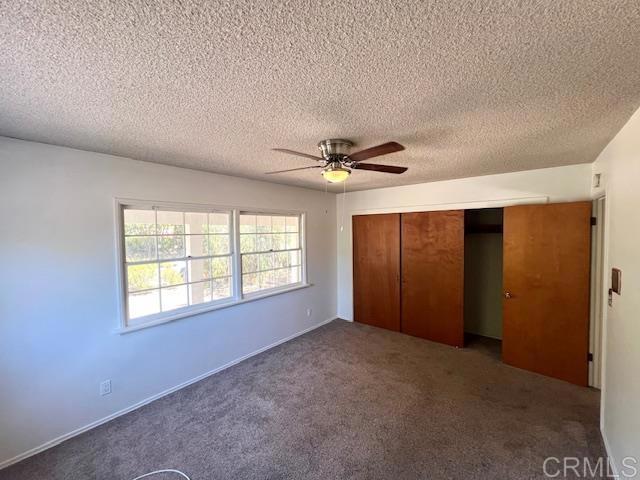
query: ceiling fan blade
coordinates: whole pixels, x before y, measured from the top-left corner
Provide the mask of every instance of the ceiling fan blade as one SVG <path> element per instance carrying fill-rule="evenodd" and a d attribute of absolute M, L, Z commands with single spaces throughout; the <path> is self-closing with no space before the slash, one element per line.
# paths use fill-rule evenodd
<path fill-rule="evenodd" d="M 288 149 L 274 148 L 273 151 L 275 151 L 292 155 L 300 156 L 312 159 L 318 161 L 323 161 L 324 159 L 320 157 L 304 153 L 291 150 Z"/>
<path fill-rule="evenodd" d="M 312 169 L 323 168 L 322 166 L 318 165 L 314 166 L 302 167 L 299 168 L 289 169 L 277 171 L 266 172 L 265 174 L 269 175 L 272 174 L 276 174 L 288 172 L 303 170 L 308 169 Z"/>
<path fill-rule="evenodd" d="M 403 146 L 396 142 L 390 142 L 383 144 L 353 153 L 348 156 L 354 162 L 359 162 L 371 158 L 399 151 L 404 150 Z"/>
<path fill-rule="evenodd" d="M 402 167 L 385 165 L 365 163 L 358 163 L 352 166 L 353 169 L 367 170 L 380 172 L 397 174 L 401 174 L 407 171 L 409 169 L 406 167 Z"/>

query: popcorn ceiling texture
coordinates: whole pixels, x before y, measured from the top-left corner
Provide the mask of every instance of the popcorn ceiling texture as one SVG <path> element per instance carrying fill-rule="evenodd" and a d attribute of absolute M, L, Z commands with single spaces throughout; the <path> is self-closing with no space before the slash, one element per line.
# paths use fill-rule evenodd
<path fill-rule="evenodd" d="M 378 162 L 410 167 L 402 176 L 360 171 L 353 174 L 346 188 L 354 190 L 571 164 L 591 162 L 640 105 L 640 3 L 636 0 L 542 0 L 525 2 L 510 0 L 404 1 L 326 0 L 126 1 L 3 0 L 0 4 L 0 135 L 67 146 L 150 161 L 315 188 L 325 188 L 318 171 L 310 170 L 266 177 L 262 172 L 311 165 L 310 161 L 269 151 L 276 146 L 316 154 L 317 141 L 332 137 L 351 138 L 360 149 L 391 140 L 402 142 L 408 150 L 378 158 Z"/>

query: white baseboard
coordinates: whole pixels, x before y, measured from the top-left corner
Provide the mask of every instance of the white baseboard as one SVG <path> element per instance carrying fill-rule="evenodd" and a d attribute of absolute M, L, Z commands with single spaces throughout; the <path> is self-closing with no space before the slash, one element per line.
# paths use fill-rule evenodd
<path fill-rule="evenodd" d="M 620 478 L 618 469 L 618 465 L 615 458 L 612 454 L 609 442 L 606 434 L 604 430 L 605 429 L 601 429 L 601 434 L 605 448 L 609 463 L 611 472 L 615 476 L 612 478 Z"/>
<path fill-rule="evenodd" d="M 338 318 L 339 317 L 332 317 L 317 324 L 250 353 L 233 360 L 219 367 L 152 396 L 114 413 L 68 433 L 64 434 L 41 445 L 7 460 L 0 462 L 0 470 L 57 445 L 67 440 L 99 426 L 112 420 L 135 410 L 156 400 L 168 395 L 217 373 L 241 362 L 247 359 L 284 343 L 320 327 Z"/>

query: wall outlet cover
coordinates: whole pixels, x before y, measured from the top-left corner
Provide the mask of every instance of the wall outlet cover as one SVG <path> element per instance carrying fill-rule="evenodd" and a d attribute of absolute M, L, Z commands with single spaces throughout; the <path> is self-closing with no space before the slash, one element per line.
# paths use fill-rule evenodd
<path fill-rule="evenodd" d="M 111 380 L 106 380 L 102 382 L 101 381 L 99 392 L 101 396 L 107 395 L 111 393 Z"/>

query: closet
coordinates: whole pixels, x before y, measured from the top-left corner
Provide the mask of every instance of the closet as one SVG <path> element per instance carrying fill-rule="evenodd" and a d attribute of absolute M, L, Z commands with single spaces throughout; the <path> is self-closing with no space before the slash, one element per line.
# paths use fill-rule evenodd
<path fill-rule="evenodd" d="M 503 274 L 503 208 L 488 208 L 465 211 L 464 264 L 465 268 L 464 281 L 464 320 L 465 344 L 481 345 L 498 355 L 501 355 L 502 324 Z"/>
<path fill-rule="evenodd" d="M 504 208 L 503 303 L 503 336 L 502 355 L 504 363 L 585 386 L 588 381 L 589 306 L 591 223 L 591 202 L 577 202 L 560 204 L 516 206 Z"/>
<path fill-rule="evenodd" d="M 436 211 L 432 212 L 405 213 L 401 214 L 401 298 L 402 302 L 401 329 L 404 333 L 462 348 L 464 339 L 463 302 L 464 270 L 464 239 L 464 211 Z"/>
<path fill-rule="evenodd" d="M 354 266 L 353 272 L 354 284 L 354 313 L 359 322 L 400 332 L 400 241 L 399 230 L 400 214 L 385 214 L 381 215 L 353 216 L 353 230 L 354 246 L 353 250 Z"/>
<path fill-rule="evenodd" d="M 354 317 L 355 321 L 412 335 L 458 347 L 463 347 L 465 330 L 469 333 L 502 339 L 502 360 L 511 365 L 582 385 L 587 385 L 588 373 L 590 234 L 591 202 L 514 206 L 499 209 L 420 212 L 353 216 L 353 233 Z"/>

